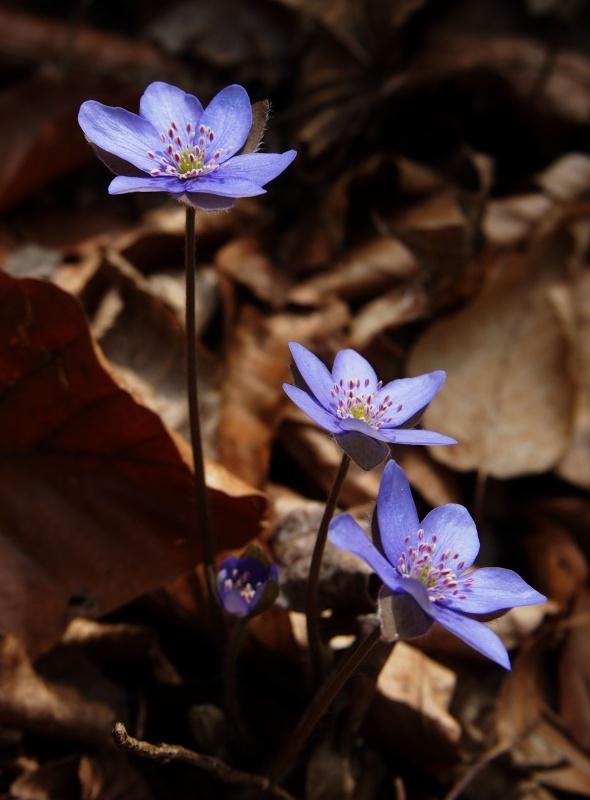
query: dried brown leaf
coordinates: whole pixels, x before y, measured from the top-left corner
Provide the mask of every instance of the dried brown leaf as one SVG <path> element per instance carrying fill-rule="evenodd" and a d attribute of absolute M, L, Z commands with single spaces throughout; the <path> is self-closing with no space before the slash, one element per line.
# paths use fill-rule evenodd
<path fill-rule="evenodd" d="M 385 737 L 388 749 L 394 749 L 397 755 L 423 764 L 427 758 L 430 764 L 439 763 L 456 755 L 461 733 L 460 724 L 448 713 L 456 682 L 455 673 L 404 642 L 398 642 L 379 676 L 377 687 L 379 694 L 376 698 L 369 719 L 371 730 L 378 737 Z"/>
<path fill-rule="evenodd" d="M 329 337 L 338 338 L 348 320 L 348 311 L 342 303 L 334 301 L 322 309 L 306 316 L 285 312 L 270 316 L 248 305 L 244 306 L 232 331 L 225 370 L 218 439 L 220 460 L 231 471 L 256 486 L 263 487 L 267 477 L 271 445 L 283 411 L 288 401 L 282 389 L 282 383 L 289 380 L 288 368 L 291 358 L 287 344 L 290 340 L 306 344 Z"/>
<path fill-rule="evenodd" d="M 71 686 L 45 679 L 33 667 L 23 647 L 15 637 L 8 635 L 0 638 L 0 718 L 2 725 L 50 736 L 60 737 L 103 746 L 108 743 L 112 726 L 121 713 L 121 708 L 112 705 L 100 696 L 98 681 L 94 681 L 95 693 L 84 693 Z"/>
<path fill-rule="evenodd" d="M 560 712 L 574 741 L 587 751 L 590 751 L 590 588 L 584 587 L 579 592 L 572 607 L 565 642 L 562 649 L 558 669 L 558 684 Z"/>
<path fill-rule="evenodd" d="M 447 370 L 447 383 L 425 414 L 424 427 L 456 437 L 460 445 L 432 450 L 436 459 L 458 470 L 478 469 L 495 477 L 504 478 L 551 469 L 564 453 L 569 437 L 574 391 L 566 364 L 567 350 L 562 328 L 548 296 L 550 290 L 565 277 L 565 262 L 571 251 L 571 238 L 560 228 L 534 242 L 526 255 L 501 256 L 494 259 L 490 276 L 476 298 L 464 309 L 431 325 L 412 350 L 408 366 L 409 374 L 418 374 L 438 369 Z"/>
<path fill-rule="evenodd" d="M 140 404 L 114 381 L 92 341 L 78 302 L 54 286 L 29 279 L 19 281 L 0 272 L 0 492 L 1 568 L 0 595 L 2 628 L 21 636 L 33 653 L 46 650 L 58 639 L 71 616 L 99 616 L 191 568 L 200 556 L 194 532 L 196 520 L 189 448 L 180 438 L 174 438 L 155 414 Z M 263 505 L 259 495 L 220 467 L 211 463 L 207 474 L 215 524 L 223 546 L 240 546 L 256 534 Z"/>

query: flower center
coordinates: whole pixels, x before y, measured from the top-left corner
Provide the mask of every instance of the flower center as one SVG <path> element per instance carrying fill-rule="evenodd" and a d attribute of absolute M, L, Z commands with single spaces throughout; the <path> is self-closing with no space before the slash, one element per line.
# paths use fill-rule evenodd
<path fill-rule="evenodd" d="M 227 591 L 236 590 L 249 605 L 252 601 L 256 591 L 261 585 L 261 581 L 256 582 L 254 587 L 251 582 L 251 574 L 247 571 L 241 572 L 236 568 L 232 570 L 231 576 L 225 579 L 224 587 Z"/>
<path fill-rule="evenodd" d="M 374 392 L 366 393 L 370 383 L 369 379 L 365 379 L 362 388 L 360 379 L 356 378 L 345 381 L 341 379 L 339 383 L 335 383 L 331 393 L 336 402 L 336 415 L 341 419 L 351 418 L 364 421 L 376 430 L 387 424 L 393 422 L 393 416 L 388 416 L 393 403 L 389 395 L 383 397 L 377 405 L 375 401 L 375 394 L 382 386 L 382 381 L 378 383 Z M 394 413 L 399 413 L 403 405 L 399 405 Z"/>
<path fill-rule="evenodd" d="M 151 170 L 151 176 L 169 175 L 185 180 L 205 175 L 216 170 L 221 166 L 218 162 L 222 155 L 222 151 L 214 146 L 215 134 L 209 126 L 200 125 L 196 131 L 191 123 L 187 123 L 183 131 L 175 122 L 171 120 L 168 132 L 160 133 L 160 137 L 165 147 L 158 152 L 148 151 L 148 157 L 160 165 Z M 226 148 L 225 157 L 230 154 L 232 148 Z"/>
<path fill-rule="evenodd" d="M 406 548 L 398 560 L 397 569 L 402 578 L 410 578 L 420 581 L 427 589 L 430 601 L 463 600 L 468 596 L 464 592 L 469 589 L 473 582 L 473 577 L 457 577 L 465 567 L 464 561 L 460 561 L 460 556 L 449 549 L 437 556 L 437 538 L 434 534 L 430 542 L 425 541 L 425 533 L 421 528 L 418 532 L 418 548 L 410 546 L 411 536 L 406 536 L 404 540 Z"/>

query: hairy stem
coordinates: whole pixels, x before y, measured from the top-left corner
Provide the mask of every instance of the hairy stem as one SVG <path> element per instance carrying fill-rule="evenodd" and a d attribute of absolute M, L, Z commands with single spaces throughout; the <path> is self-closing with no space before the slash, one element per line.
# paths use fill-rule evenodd
<path fill-rule="evenodd" d="M 322 559 L 327 538 L 329 524 L 332 518 L 350 462 L 350 457 L 344 453 L 327 502 L 318 532 L 312 556 L 307 586 L 306 601 L 306 613 L 307 631 L 310 651 L 312 675 L 312 684 L 315 688 L 320 685 L 323 677 L 323 666 L 321 642 L 319 628 L 318 600 L 319 580 Z"/>
<path fill-rule="evenodd" d="M 358 646 L 341 667 L 330 676 L 316 694 L 308 708 L 299 722 L 290 740 L 272 764 L 268 774 L 269 781 L 272 785 L 276 784 L 286 770 L 292 763 L 302 747 L 334 699 L 368 654 L 380 639 L 381 633 L 380 626 L 377 626 Z"/>
<path fill-rule="evenodd" d="M 187 388 L 189 407 L 190 431 L 194 465 L 194 479 L 199 521 L 199 534 L 202 546 L 205 565 L 209 585 L 211 573 L 214 569 L 214 548 L 209 501 L 205 476 L 205 468 L 200 425 L 198 392 L 195 306 L 196 296 L 195 284 L 196 264 L 195 229 L 195 209 L 187 206 L 186 213 L 185 263 L 186 293 L 186 326 Z"/>
<path fill-rule="evenodd" d="M 248 622 L 247 618 L 239 618 L 231 635 L 227 652 L 224 678 L 225 684 L 225 690 L 226 708 L 231 726 L 241 743 L 247 748 L 250 744 L 250 738 L 241 716 L 238 703 L 237 682 L 237 662 L 241 645 Z"/>

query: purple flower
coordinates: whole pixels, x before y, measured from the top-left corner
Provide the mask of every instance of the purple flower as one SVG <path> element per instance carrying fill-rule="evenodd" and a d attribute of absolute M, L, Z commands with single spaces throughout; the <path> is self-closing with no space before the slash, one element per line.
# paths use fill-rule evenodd
<path fill-rule="evenodd" d="M 446 376 L 442 370 L 415 377 L 395 380 L 383 386 L 370 365 L 360 354 L 350 349 L 340 351 L 336 356 L 332 372 L 314 355 L 299 343 L 289 343 L 295 365 L 292 370 L 295 387 L 284 383 L 283 388 L 292 401 L 315 421 L 335 436 L 335 440 L 350 457 L 365 470 L 371 469 L 383 461 L 390 453 L 389 445 L 393 443 L 420 445 L 457 444 L 456 440 L 438 433 L 399 426 L 409 425 L 438 392 Z"/>
<path fill-rule="evenodd" d="M 217 94 L 205 109 L 196 97 L 164 82 L 154 82 L 148 86 L 140 101 L 139 116 L 121 108 L 106 106 L 96 101 L 87 101 L 82 104 L 78 117 L 80 126 L 99 157 L 117 176 L 108 187 L 111 194 L 163 191 L 168 192 L 184 204 L 208 210 L 218 210 L 230 208 L 237 198 L 264 194 L 263 185 L 278 176 L 295 158 L 296 152 L 291 150 L 281 154 L 253 153 L 240 153 L 248 138 L 252 125 L 252 110 L 246 90 L 238 85 L 229 86 Z"/>
<path fill-rule="evenodd" d="M 543 603 L 547 599 L 528 585 L 513 571 L 500 568 L 484 568 L 467 573 L 479 551 L 479 542 L 475 524 L 466 509 L 460 505 L 450 504 L 432 510 L 420 524 L 407 478 L 399 466 L 391 460 L 385 467 L 373 520 L 373 543 L 349 514 L 342 514 L 330 523 L 329 536 L 332 543 L 359 556 L 368 563 L 384 583 L 379 596 L 379 610 L 383 637 L 389 640 L 412 638 L 425 634 L 435 620 L 482 654 L 510 670 L 508 654 L 500 639 L 491 629 L 473 617 L 489 617 L 512 607 Z"/>
<path fill-rule="evenodd" d="M 276 564 L 270 562 L 262 550 L 255 546 L 251 546 L 239 557 L 232 556 L 225 559 L 222 563 L 217 575 L 217 591 L 219 599 L 223 607 L 229 614 L 239 617 L 254 616 L 266 610 L 273 604 L 278 594 L 278 569 Z"/>

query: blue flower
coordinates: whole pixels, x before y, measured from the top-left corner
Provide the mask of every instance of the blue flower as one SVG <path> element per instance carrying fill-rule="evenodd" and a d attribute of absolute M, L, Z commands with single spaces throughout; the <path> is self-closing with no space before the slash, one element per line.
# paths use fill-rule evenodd
<path fill-rule="evenodd" d="M 509 670 L 510 664 L 507 652 L 498 636 L 488 627 L 474 617 L 489 617 L 513 607 L 542 603 L 547 599 L 531 587 L 513 571 L 500 568 L 484 568 L 468 572 L 479 551 L 479 542 L 475 524 L 466 509 L 460 505 L 450 504 L 433 509 L 420 524 L 405 473 L 393 460 L 386 465 L 379 491 L 376 512 L 373 518 L 373 543 L 349 514 L 343 514 L 333 520 L 329 529 L 330 540 L 336 546 L 356 554 L 368 563 L 384 583 L 379 596 L 379 611 L 383 636 L 389 640 L 412 638 L 425 634 L 435 620 L 480 653 Z"/>
<path fill-rule="evenodd" d="M 341 351 L 336 355 L 332 372 L 314 355 L 299 343 L 289 343 L 295 365 L 292 370 L 295 387 L 284 383 L 283 388 L 294 403 L 317 423 L 333 434 L 337 443 L 365 470 L 371 469 L 383 461 L 390 453 L 389 445 L 393 443 L 419 445 L 457 444 L 456 440 L 438 433 L 406 427 L 426 406 L 438 392 L 446 376 L 444 371 L 437 371 L 416 377 L 395 380 L 383 386 L 369 363 L 356 351 L 349 349 Z"/>
<path fill-rule="evenodd" d="M 117 176 L 108 187 L 111 194 L 163 191 L 168 192 L 184 204 L 208 210 L 218 210 L 230 208 L 237 198 L 264 194 L 263 185 L 278 176 L 295 158 L 296 152 L 291 150 L 281 154 L 269 153 L 240 153 L 252 128 L 252 110 L 246 90 L 238 85 L 229 86 L 217 94 L 205 109 L 196 97 L 164 82 L 155 82 L 148 86 L 141 99 L 139 115 L 117 107 L 106 106 L 96 101 L 87 101 L 82 104 L 78 117 L 80 126 L 97 154 Z"/>
<path fill-rule="evenodd" d="M 277 565 L 270 562 L 261 549 L 255 546 L 251 546 L 239 557 L 232 556 L 225 559 L 222 563 L 217 575 L 217 593 L 220 601 L 225 611 L 234 616 L 240 617 L 253 616 L 263 612 L 273 604 L 278 594 L 278 588 L 279 578 Z"/>

